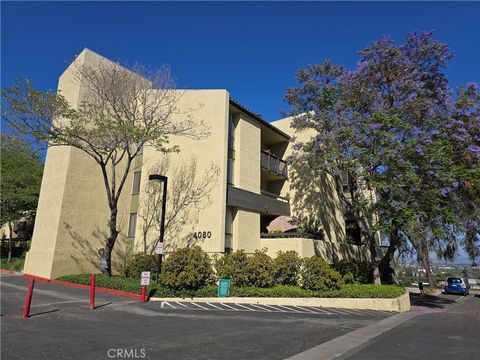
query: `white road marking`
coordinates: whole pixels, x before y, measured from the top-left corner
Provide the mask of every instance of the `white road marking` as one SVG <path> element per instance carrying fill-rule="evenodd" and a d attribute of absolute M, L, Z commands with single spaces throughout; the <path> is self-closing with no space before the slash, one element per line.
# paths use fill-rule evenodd
<path fill-rule="evenodd" d="M 192 302 L 190 303 L 204 310 L 212 310 L 210 309 L 209 309 L 198 304 L 194 302 Z"/>
<path fill-rule="evenodd" d="M 262 304 L 262 306 L 273 308 L 275 311 L 280 312 L 288 312 L 285 310 L 281 310 L 283 309 L 277 308 L 275 307 L 270 305 Z"/>
<path fill-rule="evenodd" d="M 279 307 L 286 309 L 290 312 L 298 312 L 298 310 L 293 309 L 283 305 L 276 305 Z"/>
<path fill-rule="evenodd" d="M 190 308 L 188 306 L 184 304 L 179 302 L 174 302 L 177 304 L 186 308 Z"/>
<path fill-rule="evenodd" d="M 248 308 L 248 307 L 241 304 L 235 303 L 235 305 L 239 306 L 246 309 L 250 311 L 257 311 L 259 310 Z"/>
<path fill-rule="evenodd" d="M 168 302 L 163 302 L 164 304 L 169 306 L 170 307 L 174 309 L 176 309 L 176 307 L 175 307 Z"/>
<path fill-rule="evenodd" d="M 219 303 L 222 305 L 228 308 L 232 309 L 236 311 L 240 311 L 241 310 L 234 307 L 224 303 Z"/>
<path fill-rule="evenodd" d="M 329 308 L 329 311 L 336 312 L 340 313 L 341 314 L 348 315 L 350 314 L 343 309 L 333 308 Z"/>
<path fill-rule="evenodd" d="M 218 306 L 208 302 L 205 303 L 208 304 L 208 305 L 220 310 L 224 311 L 225 309 L 222 308 Z"/>
<path fill-rule="evenodd" d="M 263 308 L 259 305 L 251 304 L 248 305 L 256 307 L 262 310 L 263 311 L 271 312 L 273 311 L 265 308 Z"/>
<path fill-rule="evenodd" d="M 311 309 L 306 307 L 299 306 L 295 306 L 295 307 L 305 311 L 311 312 L 316 314 L 320 314 L 333 315 L 333 313 L 331 313 L 322 309 L 316 308 Z"/>

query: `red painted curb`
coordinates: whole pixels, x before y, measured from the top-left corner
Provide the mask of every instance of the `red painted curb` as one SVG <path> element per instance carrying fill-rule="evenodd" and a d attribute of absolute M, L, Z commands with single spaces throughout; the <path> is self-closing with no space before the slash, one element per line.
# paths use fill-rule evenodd
<path fill-rule="evenodd" d="M 17 271 L 8 270 L 4 269 L 0 269 L 0 273 L 5 274 L 16 275 L 17 273 Z"/>
<path fill-rule="evenodd" d="M 91 287 L 88 285 L 86 285 L 69 282 L 52 279 L 49 279 L 29 274 L 24 274 L 23 277 L 27 279 L 34 279 L 40 282 L 56 284 L 74 288 L 88 289 Z M 99 287 L 95 287 L 96 292 L 102 292 L 111 294 L 130 298 L 135 299 L 141 299 L 141 295 L 134 294 L 119 290 L 105 288 Z"/>

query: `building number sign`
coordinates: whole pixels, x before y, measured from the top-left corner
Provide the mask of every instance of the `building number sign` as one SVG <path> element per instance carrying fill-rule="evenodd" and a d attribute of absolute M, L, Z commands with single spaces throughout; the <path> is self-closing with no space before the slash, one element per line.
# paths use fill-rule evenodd
<path fill-rule="evenodd" d="M 211 238 L 212 234 L 211 231 L 198 231 L 193 233 L 193 237 L 196 239 L 204 239 Z"/>

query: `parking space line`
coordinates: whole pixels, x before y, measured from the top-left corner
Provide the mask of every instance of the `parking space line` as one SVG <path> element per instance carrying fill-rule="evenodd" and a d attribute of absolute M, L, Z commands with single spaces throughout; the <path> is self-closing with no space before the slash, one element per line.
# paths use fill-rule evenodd
<path fill-rule="evenodd" d="M 180 302 L 174 302 L 177 304 L 186 308 L 190 308 L 190 307 Z"/>
<path fill-rule="evenodd" d="M 331 311 L 335 313 L 336 312 L 337 312 L 344 315 L 349 315 L 349 313 L 344 310 L 346 309 L 330 308 L 329 307 L 329 311 Z"/>
<path fill-rule="evenodd" d="M 290 312 L 298 312 L 298 310 L 292 309 L 286 306 L 282 305 L 276 305 L 279 307 L 286 309 Z"/>
<path fill-rule="evenodd" d="M 165 304 L 174 309 L 176 309 L 176 307 L 175 307 L 168 302 L 164 302 Z"/>
<path fill-rule="evenodd" d="M 224 303 L 219 303 L 222 305 L 226 307 L 236 311 L 240 311 L 240 309 L 234 308 L 234 307 Z"/>
<path fill-rule="evenodd" d="M 271 312 L 273 311 L 268 309 L 261 307 L 263 306 L 252 304 L 250 304 L 248 305 L 256 307 L 262 310 L 263 311 Z"/>
<path fill-rule="evenodd" d="M 194 302 L 189 302 L 192 304 L 204 310 L 212 310 L 210 309 L 209 309 L 198 304 Z"/>
<path fill-rule="evenodd" d="M 279 308 L 277 308 L 271 305 L 263 304 L 261 305 L 263 306 L 273 308 L 275 311 L 280 312 L 288 312 L 285 310 L 283 310 Z"/>
<path fill-rule="evenodd" d="M 352 309 L 345 309 L 345 311 L 351 312 L 356 315 L 365 316 L 366 314 L 361 311 L 362 310 Z"/>
<path fill-rule="evenodd" d="M 331 313 L 322 309 L 316 308 L 311 309 L 306 307 L 299 306 L 295 306 L 295 307 L 305 311 L 311 312 L 316 314 L 320 314 L 333 315 L 333 313 Z"/>
<path fill-rule="evenodd" d="M 226 310 L 218 306 L 208 302 L 205 303 L 208 304 L 208 305 L 220 310 L 224 311 Z"/>
<path fill-rule="evenodd" d="M 246 309 L 250 311 L 257 311 L 259 310 L 248 308 L 250 307 L 245 306 L 241 304 L 235 303 L 235 305 L 239 306 Z"/>

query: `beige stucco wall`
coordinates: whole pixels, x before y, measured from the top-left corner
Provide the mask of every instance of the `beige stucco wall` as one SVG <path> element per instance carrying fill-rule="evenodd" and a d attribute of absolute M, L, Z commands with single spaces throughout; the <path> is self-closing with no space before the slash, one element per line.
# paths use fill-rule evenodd
<path fill-rule="evenodd" d="M 171 213 L 173 207 L 179 205 L 173 203 L 174 183 L 183 179 L 176 179 L 173 175 L 180 165 L 190 164 L 194 158 L 197 166 L 196 170 L 195 181 L 199 181 L 209 169 L 213 167 L 218 170 L 218 174 L 210 179 L 213 187 L 207 196 L 203 197 L 200 203 L 182 207 L 180 211 L 189 211 L 187 222 L 181 226 L 173 234 L 166 229 L 164 245 L 166 255 L 175 248 L 191 245 L 199 245 L 206 251 L 211 253 L 224 252 L 226 195 L 227 142 L 228 110 L 229 93 L 224 90 L 186 90 L 181 93 L 178 104 L 179 113 L 173 115 L 174 121 L 184 119 L 187 115 L 199 122 L 203 121 L 208 129 L 210 135 L 202 139 L 193 139 L 185 137 L 171 137 L 171 145 L 178 145 L 180 150 L 178 153 L 163 154 L 148 146 L 144 148 L 138 212 L 142 215 L 143 205 L 147 201 L 145 189 L 150 174 L 154 173 L 158 163 L 164 161 L 168 158 L 168 171 L 164 175 L 168 177 L 167 196 L 167 214 Z M 138 216 L 135 240 L 135 252 L 141 252 L 143 248 L 143 240 L 145 225 L 144 216 Z M 157 228 L 152 227 L 147 231 L 147 239 L 148 247 L 158 240 L 159 232 Z M 212 232 L 210 238 L 193 238 L 192 233 Z M 182 212 L 179 216 L 186 215 Z"/>
<path fill-rule="evenodd" d="M 109 215 L 106 192 L 98 165 L 88 156 L 80 150 L 66 146 L 50 147 L 47 152 L 31 248 L 27 255 L 24 269 L 26 273 L 49 278 L 53 278 L 67 274 L 100 272 L 98 249 L 102 248 L 108 232 L 107 224 Z M 100 61 L 107 61 L 102 56 L 85 49 L 59 78 L 58 90 L 74 108 L 82 101 L 83 92 L 75 78 L 76 67 L 84 64 L 93 66 Z M 130 205 L 130 196 L 125 194 L 119 200 L 118 227 L 120 231 L 112 257 L 113 270 L 117 271 L 125 260 L 126 219 L 125 215 Z M 131 177 L 125 184 L 126 189 L 131 187 Z"/>
<path fill-rule="evenodd" d="M 261 143 L 261 129 L 259 124 L 244 114 L 240 113 L 237 125 L 235 131 L 235 157 L 234 186 L 238 188 L 256 193 L 260 193 L 260 165 Z M 260 214 L 242 209 L 237 209 L 233 224 L 233 235 L 232 237 L 233 249 L 242 249 L 249 253 L 253 253 L 255 250 L 260 248 L 259 236 L 260 228 Z"/>
<path fill-rule="evenodd" d="M 343 243 L 320 240 L 301 238 L 261 238 L 261 248 L 267 248 L 267 254 L 272 257 L 276 257 L 277 253 L 281 251 L 295 250 L 301 257 L 319 256 L 331 263 L 346 258 L 355 258 L 359 260 L 368 260 L 369 256 L 367 248 Z"/>

